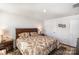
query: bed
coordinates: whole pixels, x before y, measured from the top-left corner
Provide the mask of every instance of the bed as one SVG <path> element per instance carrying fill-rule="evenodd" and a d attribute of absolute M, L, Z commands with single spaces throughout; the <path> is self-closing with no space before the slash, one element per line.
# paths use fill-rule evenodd
<path fill-rule="evenodd" d="M 47 36 L 43 36 L 39 34 L 37 34 L 38 30 L 37 28 L 17 28 L 16 31 L 16 45 L 18 49 L 19 49 L 23 56 L 24 55 L 47 55 L 53 50 L 57 48 L 59 43 L 56 39 L 57 38 Z M 26 34 L 29 33 L 29 36 Z M 36 34 L 35 35 L 35 33 L 36 33 Z M 22 34 L 22 35 L 21 36 L 21 34 Z"/>

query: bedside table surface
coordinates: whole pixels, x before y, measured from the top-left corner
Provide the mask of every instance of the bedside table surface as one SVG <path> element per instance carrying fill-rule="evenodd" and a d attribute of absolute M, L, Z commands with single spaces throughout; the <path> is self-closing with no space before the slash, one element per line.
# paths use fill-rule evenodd
<path fill-rule="evenodd" d="M 10 41 L 5 41 L 1 43 L 0 44 L 0 50 L 5 49 L 9 47 L 11 47 L 12 49 L 13 45 L 13 41 L 12 40 Z"/>

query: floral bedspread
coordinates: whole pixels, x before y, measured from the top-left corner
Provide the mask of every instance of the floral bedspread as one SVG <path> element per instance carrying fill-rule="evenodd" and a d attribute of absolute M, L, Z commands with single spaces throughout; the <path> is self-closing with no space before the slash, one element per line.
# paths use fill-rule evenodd
<path fill-rule="evenodd" d="M 58 42 L 55 38 L 47 36 L 28 36 L 30 37 L 25 38 L 27 37 L 23 38 L 19 37 L 16 41 L 17 48 L 18 48 L 23 55 L 47 55 L 48 54 L 54 49 L 58 46 Z"/>

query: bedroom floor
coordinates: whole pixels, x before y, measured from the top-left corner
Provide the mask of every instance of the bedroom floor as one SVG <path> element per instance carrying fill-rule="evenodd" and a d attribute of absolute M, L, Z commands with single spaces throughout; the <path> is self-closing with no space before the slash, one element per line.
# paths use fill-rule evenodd
<path fill-rule="evenodd" d="M 73 48 L 73 47 L 61 44 L 62 45 L 58 48 L 60 49 L 56 49 L 49 54 L 50 55 L 74 55 L 76 52 L 76 48 Z"/>
<path fill-rule="evenodd" d="M 71 47 L 66 45 L 61 44 L 60 48 L 58 49 L 53 50 L 49 55 L 74 55 L 76 51 L 76 48 Z M 6 54 L 9 55 L 21 55 L 20 51 L 17 49 L 8 53 Z"/>

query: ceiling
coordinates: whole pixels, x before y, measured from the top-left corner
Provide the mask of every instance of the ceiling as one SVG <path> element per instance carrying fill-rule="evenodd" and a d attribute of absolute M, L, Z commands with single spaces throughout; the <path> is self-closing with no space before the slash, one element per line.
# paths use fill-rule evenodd
<path fill-rule="evenodd" d="M 0 4 L 0 12 L 5 12 L 13 15 L 17 15 L 23 17 L 27 17 L 25 18 L 31 19 L 44 20 L 57 18 L 62 17 L 68 16 L 76 14 L 78 14 L 78 12 L 73 8 L 73 4 L 75 3 L 4 3 Z"/>

